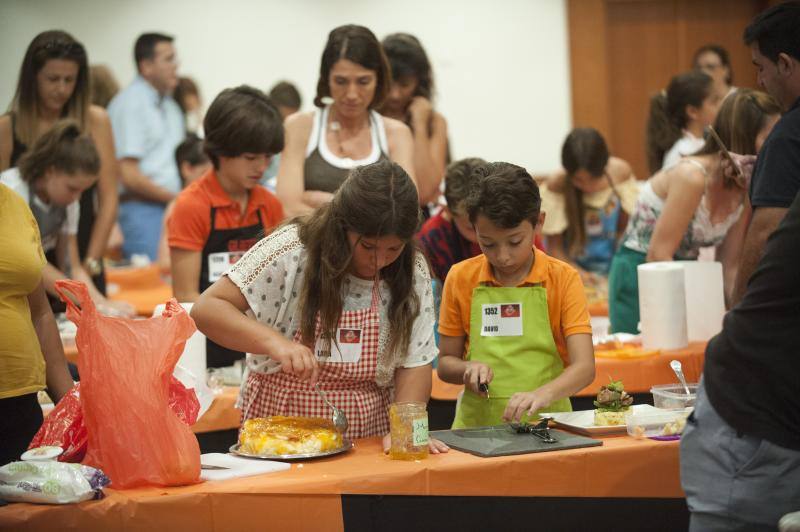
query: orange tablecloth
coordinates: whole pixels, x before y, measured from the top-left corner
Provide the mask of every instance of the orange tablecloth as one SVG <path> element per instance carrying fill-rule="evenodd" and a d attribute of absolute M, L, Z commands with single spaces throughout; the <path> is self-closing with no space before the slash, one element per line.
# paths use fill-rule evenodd
<path fill-rule="evenodd" d="M 238 397 L 239 387 L 225 387 L 221 394 L 215 396 L 214 400 L 209 408 L 197 422 L 192 426 L 192 430 L 196 433 L 201 433 L 224 430 L 237 429 L 240 427 L 240 421 L 241 411 L 235 407 L 235 403 Z M 236 442 L 232 440 L 231 445 Z"/>
<path fill-rule="evenodd" d="M 493 458 L 480 458 L 453 450 L 448 453 L 417 462 L 392 461 L 381 452 L 379 438 L 358 440 L 354 450 L 344 455 L 293 465 L 289 471 L 233 480 L 203 483 L 189 487 L 136 489 L 124 491 L 106 490 L 108 496 L 102 500 L 62 506 L 15 504 L 0 508 L 0 527 L 16 530 L 51 530 L 56 522 L 59 528 L 75 528 L 83 531 L 102 530 L 244 530 L 269 528 L 275 530 L 343 530 L 341 494 L 555 497 L 631 497 L 680 498 L 684 496 L 680 487 L 678 442 L 658 442 L 620 436 L 605 438 L 601 447 Z"/>
<path fill-rule="evenodd" d="M 77 365 L 78 351 L 77 347 L 73 342 L 68 345 L 64 345 L 64 353 L 67 360 L 69 362 Z"/>
<path fill-rule="evenodd" d="M 588 309 L 590 316 L 597 317 L 606 317 L 609 315 L 608 304 L 607 300 L 600 301 L 595 301 L 588 304 Z"/>
<path fill-rule="evenodd" d="M 158 266 L 152 265 L 144 268 L 111 268 L 106 271 L 107 283 L 117 285 L 119 290 L 108 295 L 111 300 L 126 301 L 133 305 L 139 315 L 147 317 L 151 316 L 156 306 L 165 302 L 172 297 L 172 287 L 162 279 Z"/>
<path fill-rule="evenodd" d="M 615 380 L 622 380 L 628 393 L 648 393 L 653 385 L 676 383 L 676 378 L 669 365 L 670 360 L 680 360 L 684 373 L 689 382 L 698 382 L 703 369 L 706 342 L 691 342 L 688 347 L 680 350 L 664 351 L 661 354 L 640 359 L 622 359 L 596 358 L 596 376 L 594 381 L 576 395 L 581 396 L 592 396 L 597 394 L 601 385 L 608 383 L 609 376 Z M 463 386 L 443 382 L 438 377 L 436 370 L 433 370 L 433 385 L 431 397 L 438 400 L 455 400 Z"/>

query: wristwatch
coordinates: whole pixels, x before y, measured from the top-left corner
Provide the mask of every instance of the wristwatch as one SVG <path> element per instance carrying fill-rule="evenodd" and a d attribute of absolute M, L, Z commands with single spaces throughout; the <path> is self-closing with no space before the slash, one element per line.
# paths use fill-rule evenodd
<path fill-rule="evenodd" d="M 87 271 L 90 276 L 95 276 L 100 274 L 103 269 L 103 265 L 101 261 L 97 259 L 93 258 L 85 258 L 84 265 Z"/>

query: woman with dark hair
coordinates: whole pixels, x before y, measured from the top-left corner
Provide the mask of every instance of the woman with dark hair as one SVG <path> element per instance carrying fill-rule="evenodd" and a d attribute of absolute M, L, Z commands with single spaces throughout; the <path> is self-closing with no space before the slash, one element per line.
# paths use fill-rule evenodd
<path fill-rule="evenodd" d="M 542 210 L 546 215 L 542 230 L 546 240 L 547 253 L 554 257 L 567 262 L 586 272 L 607 274 L 618 240 L 627 224 L 627 216 L 632 212 L 638 193 L 637 181 L 630 166 L 626 161 L 610 155 L 605 140 L 599 132 L 592 128 L 576 128 L 567 136 L 562 147 L 561 159 L 563 168 L 553 174 L 541 188 Z"/>
<path fill-rule="evenodd" d="M 721 99 L 714 89 L 713 79 L 702 71 L 691 71 L 672 78 L 666 90 L 659 93 L 652 97 L 647 126 L 647 151 L 649 170 L 654 173 L 677 162 L 681 157 L 693 154 L 704 145 L 704 129 L 714 121 Z"/>
<path fill-rule="evenodd" d="M 60 119 L 70 118 L 76 121 L 81 130 L 92 137 L 99 153 L 101 163 L 98 182 L 81 195 L 78 240 L 80 260 L 100 291 L 105 293 L 105 279 L 102 260 L 111 231 L 116 219 L 118 206 L 117 169 L 112 132 L 108 115 L 103 108 L 90 104 L 90 84 L 87 54 L 82 44 L 64 31 L 47 31 L 36 36 L 30 44 L 23 59 L 15 95 L 12 101 L 9 113 L 0 117 L 0 170 L 15 167 L 22 154 Z"/>
<path fill-rule="evenodd" d="M 432 108 L 434 86 L 432 69 L 426 53 L 419 40 L 412 35 L 405 33 L 394 33 L 384 38 L 382 44 L 391 67 L 392 81 L 388 96 L 380 110 L 383 115 L 400 120 L 411 128 L 414 141 L 414 167 L 420 194 L 421 204 L 435 202 L 440 194 L 440 187 L 444 174 L 448 156 L 447 122 L 441 114 Z"/>
<path fill-rule="evenodd" d="M 741 216 L 747 205 L 748 183 L 741 179 L 733 180 L 726 177 L 721 164 L 723 157 L 717 144 L 710 138 L 701 149 L 656 173 L 643 185 L 619 248 L 612 261 L 609 279 L 609 314 L 612 332 L 636 333 L 638 329 L 639 311 L 637 266 L 646 262 L 697 259 L 700 248 L 716 246 L 716 257 L 722 264 L 726 301 L 730 295 L 735 277 L 748 216 Z M 780 116 L 781 108 L 773 98 L 765 93 L 748 89 L 739 89 L 724 101 L 714 123 L 714 128 L 724 144 L 737 154 L 756 155 Z"/>
<path fill-rule="evenodd" d="M 719 45 L 713 44 L 708 44 L 698 49 L 695 53 L 693 60 L 693 68 L 704 72 L 714 80 L 714 90 L 719 97 L 723 99 L 737 89 L 732 86 L 733 78 L 733 73 L 729 55 L 726 49 Z"/>
<path fill-rule="evenodd" d="M 391 77 L 388 63 L 380 44 L 374 34 L 366 27 L 346 24 L 330 32 L 322 57 L 316 95 L 313 103 L 319 108 L 311 113 L 297 113 L 288 117 L 285 122 L 286 141 L 277 178 L 276 192 L 288 216 L 306 214 L 330 201 L 335 192 L 353 168 L 383 160 L 392 160 L 404 168 L 414 178 L 413 139 L 407 126 L 399 121 L 379 115 L 374 109 L 381 105 L 389 92 Z"/>
<path fill-rule="evenodd" d="M 431 364 L 437 353 L 433 332 L 434 316 L 430 274 L 424 258 L 413 242 L 421 220 L 416 187 L 406 172 L 396 163 L 381 161 L 353 169 L 332 199 L 308 217 L 293 220 L 258 243 L 218 281 L 200 295 L 191 312 L 200 330 L 214 341 L 233 349 L 247 352 L 248 377 L 240 400 L 244 420 L 271 415 L 330 417 L 330 412 L 313 386 L 317 384 L 348 417 L 350 438 L 385 435 L 384 446 L 388 445 L 388 407 L 391 402 L 428 401 L 431 388 Z M 360 341 L 342 343 L 340 331 L 360 330 Z M 436 441 L 430 445 L 433 452 L 447 449 Z"/>

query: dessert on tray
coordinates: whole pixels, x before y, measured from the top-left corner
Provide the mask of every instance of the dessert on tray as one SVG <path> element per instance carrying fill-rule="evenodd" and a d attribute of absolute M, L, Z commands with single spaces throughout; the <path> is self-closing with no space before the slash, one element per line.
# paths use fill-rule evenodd
<path fill-rule="evenodd" d="M 341 434 L 336 431 L 331 421 L 326 419 L 288 416 L 272 416 L 264 418 L 253 418 L 244 422 L 239 434 L 239 451 L 245 453 L 266 456 L 309 454 L 331 451 L 341 448 L 344 442 Z"/>
<path fill-rule="evenodd" d="M 594 425 L 601 426 L 626 425 L 626 416 L 630 414 L 634 398 L 625 392 L 622 381 L 615 381 L 611 380 L 610 383 L 601 387 L 594 404 L 596 408 L 594 415 Z"/>

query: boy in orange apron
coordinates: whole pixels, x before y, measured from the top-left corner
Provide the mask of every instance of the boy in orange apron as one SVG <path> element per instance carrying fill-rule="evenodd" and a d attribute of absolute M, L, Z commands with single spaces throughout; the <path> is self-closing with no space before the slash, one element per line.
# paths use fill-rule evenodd
<path fill-rule="evenodd" d="M 595 368 L 587 303 L 578 272 L 567 264 L 552 258 L 534 247 L 535 231 L 544 219 L 537 185 L 525 169 L 506 163 L 490 163 L 477 169 L 478 176 L 466 201 L 467 214 L 475 228 L 483 254 L 453 266 L 445 282 L 439 321 L 440 344 L 439 377 L 446 382 L 465 384 L 465 392 L 457 408 L 453 428 L 496 425 L 506 421 L 516 421 L 539 412 L 572 410 L 568 397 L 593 382 Z"/>

